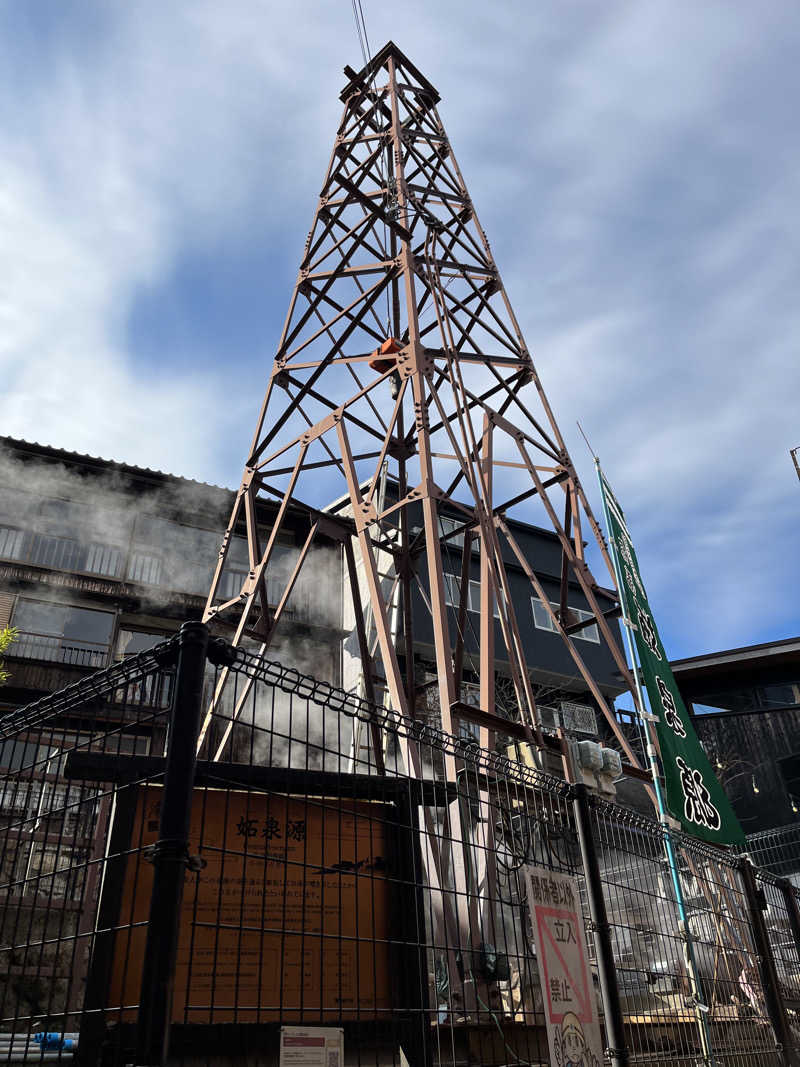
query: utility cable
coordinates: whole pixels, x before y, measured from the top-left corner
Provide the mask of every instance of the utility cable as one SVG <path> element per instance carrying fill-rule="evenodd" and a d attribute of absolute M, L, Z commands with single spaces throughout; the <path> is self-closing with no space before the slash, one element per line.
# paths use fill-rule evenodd
<path fill-rule="evenodd" d="M 363 15 L 360 0 L 352 0 L 352 6 L 358 39 L 363 59 L 364 65 L 367 66 L 369 59 L 368 48 L 365 44 L 366 34 L 366 30 L 365 25 L 362 33 Z"/>

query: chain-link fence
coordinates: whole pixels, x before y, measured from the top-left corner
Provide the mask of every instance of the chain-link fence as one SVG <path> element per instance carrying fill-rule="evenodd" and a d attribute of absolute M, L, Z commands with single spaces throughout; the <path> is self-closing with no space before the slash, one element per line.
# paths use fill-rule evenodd
<path fill-rule="evenodd" d="M 660 824 L 543 773 L 288 669 L 209 638 L 204 626 L 188 623 L 177 638 L 0 720 L 0 1061 L 75 1059 L 88 1065 L 177 1062 L 312 1063 L 313 1049 L 279 1047 L 300 1026 L 317 1042 L 336 1032 L 344 1043 L 325 1065 L 594 1065 L 591 1051 L 558 1046 L 553 1061 L 548 1036 L 559 979 L 541 968 L 542 928 L 535 928 L 532 887 L 572 886 L 589 953 L 583 1008 L 563 1004 L 559 1019 L 599 1013 L 606 1059 L 615 1064 L 796 1064 L 800 1002 L 800 922 L 796 890 L 786 881 L 724 851 L 672 834 L 684 910 L 680 910 Z"/>

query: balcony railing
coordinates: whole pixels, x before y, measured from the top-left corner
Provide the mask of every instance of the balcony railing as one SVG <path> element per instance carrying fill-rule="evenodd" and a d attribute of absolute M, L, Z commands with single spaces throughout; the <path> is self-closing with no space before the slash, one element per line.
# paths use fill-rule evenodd
<path fill-rule="evenodd" d="M 56 635 L 22 631 L 7 652 L 7 656 L 17 658 L 42 660 L 83 667 L 94 668 L 104 667 L 108 662 L 110 650 L 108 644 L 104 644 L 75 640 Z"/>

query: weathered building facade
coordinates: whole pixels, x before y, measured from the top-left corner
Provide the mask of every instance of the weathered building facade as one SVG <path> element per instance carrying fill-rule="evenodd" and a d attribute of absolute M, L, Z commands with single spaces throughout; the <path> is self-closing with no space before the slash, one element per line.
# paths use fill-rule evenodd
<path fill-rule="evenodd" d="M 0 437 L 0 625 L 13 625 L 20 633 L 6 656 L 12 679 L 0 693 L 0 708 L 17 706 L 64 686 L 98 668 L 141 651 L 170 635 L 186 619 L 201 617 L 233 495 L 229 490 L 154 471 Z M 302 658 L 302 668 L 333 683 L 339 682 L 342 586 L 339 549 L 322 537 L 312 559 L 313 566 L 296 585 L 273 656 Z M 305 536 L 300 519 L 290 520 L 278 549 L 274 583 L 292 564 L 298 541 Z M 233 538 L 228 585 L 236 582 L 250 567 L 244 538 Z M 263 506 L 259 517 L 263 530 L 270 527 L 269 507 Z"/>

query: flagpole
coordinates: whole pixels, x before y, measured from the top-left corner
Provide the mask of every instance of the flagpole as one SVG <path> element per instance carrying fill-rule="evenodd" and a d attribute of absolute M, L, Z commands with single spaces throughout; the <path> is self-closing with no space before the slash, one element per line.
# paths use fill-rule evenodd
<path fill-rule="evenodd" d="M 704 1059 L 710 1064 L 714 1062 L 706 1013 L 709 1009 L 702 1000 L 700 983 L 677 862 L 671 836 L 671 831 L 660 779 L 660 772 L 654 740 L 654 716 L 646 711 L 643 689 L 631 634 L 632 624 L 615 541 L 610 533 L 612 529 L 604 489 L 599 458 L 595 455 L 594 460 L 600 491 L 604 519 L 620 602 L 625 641 L 634 679 L 640 720 L 643 725 L 646 742 L 646 752 L 655 791 L 659 820 L 663 833 L 666 853 L 686 948 L 688 975 L 695 1003 Z"/>

